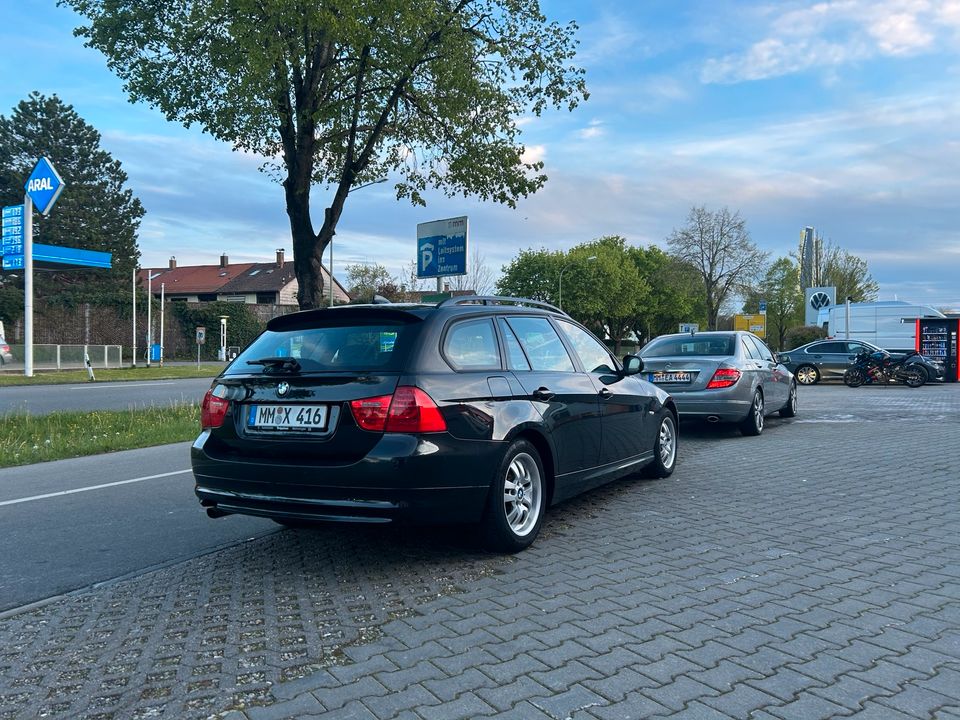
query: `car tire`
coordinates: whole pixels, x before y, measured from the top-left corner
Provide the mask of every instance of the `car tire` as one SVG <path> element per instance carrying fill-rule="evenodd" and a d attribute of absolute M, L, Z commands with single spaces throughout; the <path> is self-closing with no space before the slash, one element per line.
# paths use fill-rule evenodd
<path fill-rule="evenodd" d="M 545 511 L 547 485 L 542 463 L 538 452 L 532 444 L 524 440 L 519 440 L 511 444 L 499 466 L 491 487 L 481 527 L 485 547 L 491 551 L 512 553 L 519 552 L 532 544 L 539 532 Z"/>
<path fill-rule="evenodd" d="M 743 435 L 748 436 L 758 436 L 762 433 L 764 425 L 764 402 L 763 395 L 760 389 L 756 389 L 754 393 L 748 414 L 740 424 L 740 430 Z"/>
<path fill-rule="evenodd" d="M 666 478 L 672 474 L 676 465 L 678 446 L 678 436 L 676 419 L 670 409 L 664 408 L 659 415 L 658 427 L 653 448 L 654 456 L 653 460 L 641 472 L 641 476 L 649 478 Z"/>
<path fill-rule="evenodd" d="M 909 387 L 916 388 L 924 385 L 927 380 L 927 372 L 921 367 L 915 366 L 911 367 L 909 366 L 903 370 L 904 383 Z"/>
<path fill-rule="evenodd" d="M 792 418 L 796 416 L 797 412 L 797 386 L 795 382 L 791 384 L 787 403 L 778 411 L 781 418 Z"/>
<path fill-rule="evenodd" d="M 813 365 L 801 365 L 794 374 L 799 384 L 810 385 L 816 384 L 820 379 L 820 373 Z"/>

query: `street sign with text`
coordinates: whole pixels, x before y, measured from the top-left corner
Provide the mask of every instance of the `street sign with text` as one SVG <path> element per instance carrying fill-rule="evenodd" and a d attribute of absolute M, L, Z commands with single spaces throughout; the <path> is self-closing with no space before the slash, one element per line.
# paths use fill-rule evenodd
<path fill-rule="evenodd" d="M 50 212 L 64 188 L 65 184 L 50 161 L 42 156 L 34 168 L 24 187 L 27 194 L 32 200 L 37 210 L 45 216 Z"/>
<path fill-rule="evenodd" d="M 422 278 L 442 277 L 467 274 L 466 265 L 468 230 L 468 218 L 465 216 L 417 224 L 417 277 Z"/>

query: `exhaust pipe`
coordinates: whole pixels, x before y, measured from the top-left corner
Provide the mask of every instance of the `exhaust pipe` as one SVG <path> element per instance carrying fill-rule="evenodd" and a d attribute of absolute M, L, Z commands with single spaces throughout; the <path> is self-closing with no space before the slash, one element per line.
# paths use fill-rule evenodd
<path fill-rule="evenodd" d="M 224 517 L 231 514 L 227 512 L 220 510 L 214 506 L 206 509 L 207 516 L 213 519 Z"/>
<path fill-rule="evenodd" d="M 715 415 L 711 415 L 706 418 L 707 422 L 712 423 L 716 423 L 720 421 L 719 417 Z"/>

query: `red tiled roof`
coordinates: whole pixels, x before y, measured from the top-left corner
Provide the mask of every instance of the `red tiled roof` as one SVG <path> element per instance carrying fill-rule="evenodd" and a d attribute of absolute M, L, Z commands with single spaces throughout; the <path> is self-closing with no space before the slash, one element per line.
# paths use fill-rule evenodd
<path fill-rule="evenodd" d="M 147 288 L 147 272 L 153 276 L 152 287 L 154 293 L 158 293 L 163 282 L 165 293 L 215 293 L 227 283 L 253 267 L 255 263 L 240 263 L 238 264 L 228 264 L 225 268 L 218 265 L 184 266 L 175 268 L 143 269 L 138 271 L 138 280 L 141 287 Z"/>

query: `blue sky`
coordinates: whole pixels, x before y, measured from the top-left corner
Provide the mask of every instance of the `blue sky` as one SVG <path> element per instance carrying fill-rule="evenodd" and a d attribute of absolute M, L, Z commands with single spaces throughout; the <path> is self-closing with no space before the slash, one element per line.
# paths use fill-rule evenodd
<path fill-rule="evenodd" d="M 960 0 L 831 0 L 816 2 L 543 0 L 542 7 L 549 19 L 580 23 L 578 63 L 586 69 L 591 98 L 572 113 L 557 111 L 520 119 L 528 156 L 543 159 L 550 180 L 545 188 L 513 209 L 433 194 L 426 209 L 396 201 L 389 183 L 366 188 L 350 196 L 335 239 L 335 273 L 355 262 L 380 262 L 397 275 L 414 256 L 416 223 L 465 214 L 470 218 L 471 243 L 495 273 L 523 247 L 565 249 L 605 234 L 619 234 L 636 244 L 661 244 L 695 204 L 741 212 L 754 241 L 774 257 L 796 251 L 801 229 L 809 224 L 834 243 L 866 259 L 884 298 L 960 307 Z M 131 105 L 101 55 L 71 35 L 80 19 L 48 0 L 4 1 L 0 30 L 0 113 L 5 115 L 32 90 L 58 95 L 103 134 L 102 145 L 124 164 L 132 188 L 147 210 L 139 237 L 144 266 L 163 266 L 173 254 L 181 264 L 214 263 L 223 251 L 236 261 L 267 260 L 282 246 L 292 256 L 281 188 L 257 170 L 261 162 L 203 134 L 171 123 L 144 104 Z M 324 188 L 314 188 L 315 215 L 324 205 Z"/>

